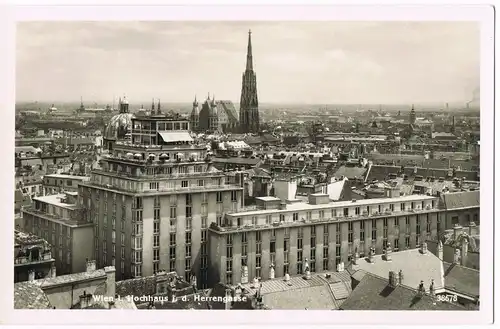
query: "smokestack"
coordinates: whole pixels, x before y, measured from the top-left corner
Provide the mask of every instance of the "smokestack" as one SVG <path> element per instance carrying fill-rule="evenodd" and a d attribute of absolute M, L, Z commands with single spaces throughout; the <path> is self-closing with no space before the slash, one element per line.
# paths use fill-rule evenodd
<path fill-rule="evenodd" d="M 466 266 L 467 259 L 468 253 L 468 247 L 469 241 L 466 239 L 464 239 L 461 246 L 461 256 L 460 263 L 462 266 Z"/>
<path fill-rule="evenodd" d="M 115 298 L 115 268 L 114 266 L 104 267 L 104 269 L 107 277 L 106 282 L 106 295 L 111 298 Z"/>

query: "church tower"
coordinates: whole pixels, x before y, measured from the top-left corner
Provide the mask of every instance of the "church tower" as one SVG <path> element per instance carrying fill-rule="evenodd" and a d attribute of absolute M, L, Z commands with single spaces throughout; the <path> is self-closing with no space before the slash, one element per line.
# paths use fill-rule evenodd
<path fill-rule="evenodd" d="M 242 78 L 242 87 L 240 103 L 240 111 L 239 115 L 240 119 L 240 129 L 242 133 L 259 133 L 259 119 L 258 102 L 256 80 L 256 75 L 253 69 L 252 44 L 251 43 L 251 30 L 248 33 L 248 42 L 247 53 L 246 68 Z"/>
<path fill-rule="evenodd" d="M 199 116 L 200 112 L 199 109 L 199 105 L 196 96 L 195 97 L 193 104 L 192 111 L 190 117 L 190 122 L 191 130 L 196 132 L 199 131 Z"/>
<path fill-rule="evenodd" d="M 410 124 L 413 125 L 415 124 L 416 120 L 416 115 L 413 103 L 412 106 L 410 114 Z"/>

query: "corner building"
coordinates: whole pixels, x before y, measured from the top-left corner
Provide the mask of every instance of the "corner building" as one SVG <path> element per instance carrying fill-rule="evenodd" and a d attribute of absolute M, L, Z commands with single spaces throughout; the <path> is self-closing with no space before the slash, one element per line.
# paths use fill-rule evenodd
<path fill-rule="evenodd" d="M 381 254 L 389 242 L 394 251 L 418 248 L 426 239 L 435 239 L 444 228 L 445 209 L 440 206 L 440 198 L 424 195 L 413 195 L 390 198 L 335 202 L 330 202 L 327 194 L 310 194 L 308 203 L 288 201 L 286 204 L 272 198 L 263 198 L 258 210 L 227 214 L 222 226 L 213 225 L 210 229 L 210 282 L 221 282 L 225 284 L 239 284 L 246 265 L 248 272 L 246 276 L 249 280 L 256 277 L 266 280 L 270 278 L 270 266 L 274 265 L 276 278 L 287 275 L 303 274 L 306 258 L 312 272 L 335 271 L 341 262 L 347 265 L 357 250 L 360 257 L 367 256 L 371 247 L 374 247 L 377 254 Z"/>
<path fill-rule="evenodd" d="M 207 280 L 208 253 L 207 242 L 208 226 L 213 222 L 221 223 L 226 211 L 236 211 L 240 210 L 242 187 L 228 184 L 223 173 L 214 168 L 204 146 L 196 145 L 189 133 L 189 122 L 176 115 L 168 115 L 153 111 L 149 114 L 131 118 L 130 140 L 117 140 L 107 155 L 103 156 L 100 167 L 92 172 L 90 181 L 79 185 L 82 202 L 86 209 L 87 220 L 94 222 L 94 255 L 98 267 L 116 266 L 116 280 L 122 280 L 133 277 L 149 276 L 160 270 L 175 271 L 189 280 L 194 274 L 200 287 L 204 287 Z"/>

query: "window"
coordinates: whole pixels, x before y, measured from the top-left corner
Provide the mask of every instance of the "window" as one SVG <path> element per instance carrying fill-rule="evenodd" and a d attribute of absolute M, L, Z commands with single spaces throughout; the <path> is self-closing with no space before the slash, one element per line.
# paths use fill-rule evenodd
<path fill-rule="evenodd" d="M 176 243 L 176 233 L 171 233 L 170 236 L 170 246 L 174 246 Z"/>
<path fill-rule="evenodd" d="M 271 224 L 272 219 L 272 215 L 266 215 L 266 224 Z"/>
<path fill-rule="evenodd" d="M 320 210 L 319 213 L 319 217 L 321 220 L 324 219 L 324 210 Z"/>
<path fill-rule="evenodd" d="M 297 221 L 298 219 L 298 213 L 293 213 L 293 221 Z"/>
<path fill-rule="evenodd" d="M 453 227 L 454 225 L 458 225 L 459 221 L 459 220 L 458 216 L 453 216 L 452 219 L 452 223 Z"/>
<path fill-rule="evenodd" d="M 188 186 L 188 181 L 187 180 L 183 180 L 181 183 L 181 187 L 183 188 L 187 188 Z"/>
<path fill-rule="evenodd" d="M 160 250 L 158 249 L 154 249 L 153 252 L 153 261 L 159 261 L 160 255 Z"/>
<path fill-rule="evenodd" d="M 406 249 L 410 248 L 410 238 L 411 237 L 407 236 L 405 238 L 405 247 Z"/>
<path fill-rule="evenodd" d="M 343 211 L 344 218 L 345 216 L 346 218 L 349 214 L 349 209 L 348 208 L 344 208 Z"/>
<path fill-rule="evenodd" d="M 201 220 L 201 227 L 203 228 L 207 228 L 207 219 L 208 221 L 207 217 L 202 217 Z"/>
<path fill-rule="evenodd" d="M 192 217 L 192 207 L 190 206 L 186 206 L 186 218 L 188 218 Z"/>
<path fill-rule="evenodd" d="M 176 271 L 176 267 L 175 260 L 173 260 L 171 259 L 169 263 L 170 271 L 172 272 Z"/>
<path fill-rule="evenodd" d="M 252 216 L 252 225 L 256 225 L 257 223 L 257 216 Z"/>
<path fill-rule="evenodd" d="M 394 211 L 394 204 L 390 204 L 389 207 L 389 208 L 391 212 Z"/>
<path fill-rule="evenodd" d="M 150 182 L 150 190 L 158 190 L 159 188 L 159 182 Z"/>
<path fill-rule="evenodd" d="M 405 211 L 405 203 L 401 203 L 400 205 L 401 211 Z"/>
<path fill-rule="evenodd" d="M 153 241 L 153 246 L 154 248 L 158 248 L 160 244 L 160 236 L 158 235 L 154 235 L 153 238 L 154 238 Z"/>
<path fill-rule="evenodd" d="M 217 192 L 216 195 L 216 202 L 218 203 L 222 203 L 222 192 Z"/>
<path fill-rule="evenodd" d="M 159 220 L 160 218 L 160 209 L 154 209 L 154 220 Z"/>
<path fill-rule="evenodd" d="M 204 187 L 204 181 L 205 180 L 202 179 L 198 180 L 198 186 L 202 187 L 203 185 Z"/>
<path fill-rule="evenodd" d="M 175 206 L 171 206 L 170 209 L 170 218 L 175 219 L 176 217 L 176 213 L 177 207 Z"/>
<path fill-rule="evenodd" d="M 231 201 L 233 202 L 237 201 L 237 191 L 231 191 Z"/>
<path fill-rule="evenodd" d="M 360 215 L 360 207 L 355 207 L 355 215 Z"/>
<path fill-rule="evenodd" d="M 160 223 L 158 222 L 154 222 L 154 234 L 158 234 L 160 231 Z"/>
<path fill-rule="evenodd" d="M 284 222 L 285 220 L 285 215 L 284 214 L 280 214 L 280 222 Z"/>

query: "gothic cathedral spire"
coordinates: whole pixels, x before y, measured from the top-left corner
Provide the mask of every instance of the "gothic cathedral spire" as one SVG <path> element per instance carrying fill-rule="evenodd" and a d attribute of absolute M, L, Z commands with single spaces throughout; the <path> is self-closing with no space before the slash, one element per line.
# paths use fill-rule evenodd
<path fill-rule="evenodd" d="M 253 71 L 253 57 L 252 53 L 251 34 L 251 30 L 249 30 L 248 35 L 248 39 L 247 54 L 246 71 Z"/>
<path fill-rule="evenodd" d="M 246 64 L 246 68 L 243 74 L 242 81 L 242 87 L 240 103 L 240 129 L 242 133 L 259 133 L 259 119 L 258 102 L 256 82 L 256 75 L 253 69 L 253 60 L 251 38 L 251 30 L 248 33 L 248 40 Z"/>

